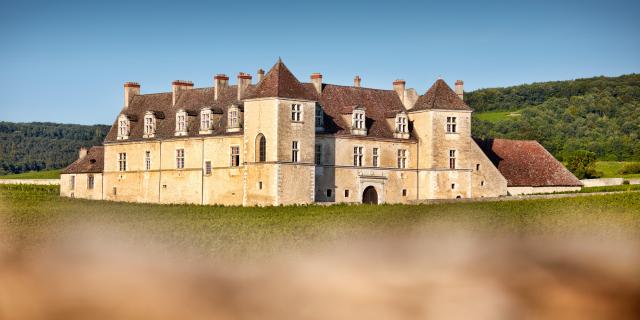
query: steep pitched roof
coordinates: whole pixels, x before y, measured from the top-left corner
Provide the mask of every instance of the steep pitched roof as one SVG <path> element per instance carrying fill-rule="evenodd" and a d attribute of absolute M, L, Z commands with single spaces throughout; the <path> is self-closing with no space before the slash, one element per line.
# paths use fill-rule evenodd
<path fill-rule="evenodd" d="M 426 93 L 418 98 L 411 111 L 435 109 L 442 110 L 460 110 L 471 111 L 472 109 L 465 104 L 463 100 L 459 98 L 457 94 L 448 86 L 444 80 L 438 79 Z"/>
<path fill-rule="evenodd" d="M 531 186 L 532 187 L 555 186 L 582 186 L 581 182 L 558 161 L 541 145 L 536 141 L 527 141 L 500 139 L 491 139 L 487 140 L 475 140 L 478 144 L 493 163 L 507 180 L 509 187 Z"/>
<path fill-rule="evenodd" d="M 277 97 L 310 100 L 315 100 L 315 96 L 313 92 L 309 90 L 299 82 L 297 78 L 293 75 L 280 58 L 276 63 L 259 83 L 256 85 L 255 90 L 246 97 L 249 98 L 272 98 Z"/>
<path fill-rule="evenodd" d="M 229 107 L 234 104 L 242 107 L 242 101 L 237 100 L 237 85 L 220 88 L 218 100 L 215 99 L 215 91 L 214 87 L 200 88 L 180 91 L 175 106 L 172 105 L 172 93 L 145 94 L 134 96 L 127 110 L 122 112 L 126 115 L 131 115 L 138 120 L 130 122 L 130 133 L 128 141 L 142 140 L 144 132 L 144 116 L 147 111 L 165 115 L 163 119 L 157 119 L 155 137 L 161 139 L 174 137 L 176 112 L 181 109 L 188 111 L 196 116 L 189 116 L 188 126 L 189 136 L 199 136 L 200 114 L 200 109 L 204 107 L 210 107 L 218 117 L 214 117 L 214 128 L 213 133 L 207 135 L 226 135 L 227 115 Z M 104 142 L 117 142 L 117 118 L 106 137 Z M 245 91 L 249 93 L 253 90 L 254 86 L 250 85 Z"/>
<path fill-rule="evenodd" d="M 63 174 L 80 173 L 100 173 L 103 171 L 104 163 L 104 148 L 101 146 L 94 146 L 89 149 L 86 156 L 82 159 L 78 159 L 65 168 L 62 172 Z"/>
<path fill-rule="evenodd" d="M 343 119 L 343 115 L 352 113 L 354 106 L 364 107 L 366 111 L 366 125 L 368 132 L 366 136 L 380 138 L 393 138 L 394 128 L 390 127 L 386 120 L 390 114 L 396 114 L 405 110 L 401 101 L 395 91 L 360 87 L 334 85 L 330 84 L 324 84 L 322 92 L 316 99 L 323 110 L 325 114 L 325 132 L 341 135 L 350 135 L 351 123 L 346 123 Z M 312 84 L 305 84 L 310 89 L 315 90 Z"/>

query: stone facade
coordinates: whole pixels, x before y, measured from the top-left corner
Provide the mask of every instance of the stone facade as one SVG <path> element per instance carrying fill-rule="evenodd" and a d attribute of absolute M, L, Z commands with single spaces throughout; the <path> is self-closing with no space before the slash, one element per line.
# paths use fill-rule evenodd
<path fill-rule="evenodd" d="M 322 203 L 406 203 L 429 199 L 497 197 L 507 195 L 507 180 L 471 136 L 471 109 L 441 79 L 421 97 L 412 89 L 405 89 L 403 80 L 396 80 L 391 90 L 360 88 L 360 80 L 352 87 L 323 84 L 321 74 L 312 74 L 310 83 L 300 83 L 279 60 L 256 85 L 250 84 L 251 76 L 242 72 L 238 77 L 240 86 L 229 86 L 225 75 L 217 75 L 214 88 L 192 89 L 192 85 L 167 93 L 140 95 L 138 83 L 125 83 L 125 105 L 104 142 L 104 148 L 89 151 L 90 157 L 82 157 L 63 172 L 61 180 L 61 196 L 134 202 L 238 205 L 284 205 Z M 355 112 L 365 112 L 362 124 L 356 124 Z M 89 175 L 94 179 L 93 188 L 87 189 Z M 402 127 L 400 117 L 407 117 L 407 127 Z"/>

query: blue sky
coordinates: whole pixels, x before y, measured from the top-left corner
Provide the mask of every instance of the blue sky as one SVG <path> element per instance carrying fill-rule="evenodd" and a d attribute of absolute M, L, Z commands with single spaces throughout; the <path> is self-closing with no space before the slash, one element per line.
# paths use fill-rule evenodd
<path fill-rule="evenodd" d="M 450 85 L 457 79 L 463 79 L 467 90 L 542 81 L 640 72 L 640 1 L 465 1 L 338 1 L 226 1 L 222 2 L 172 1 L 162 2 L 140 1 L 3 1 L 0 6 L 0 121 L 45 121 L 88 124 L 113 122 L 122 105 L 122 84 L 127 81 L 140 81 L 143 93 L 170 91 L 170 81 L 177 79 L 193 80 L 196 87 L 211 86 L 214 73 L 227 73 L 234 82 L 238 71 L 254 73 L 259 68 L 268 69 L 280 56 L 301 81 L 307 81 L 311 72 L 322 72 L 325 82 L 350 85 L 355 74 L 363 77 L 362 86 L 390 89 L 393 79 L 401 78 L 422 94 L 440 74 Z"/>

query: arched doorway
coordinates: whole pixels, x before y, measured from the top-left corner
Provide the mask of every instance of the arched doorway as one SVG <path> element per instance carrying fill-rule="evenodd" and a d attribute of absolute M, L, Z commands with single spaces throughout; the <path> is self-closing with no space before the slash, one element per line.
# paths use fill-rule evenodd
<path fill-rule="evenodd" d="M 365 188 L 365 189 L 362 196 L 362 203 L 367 204 L 378 204 L 378 197 L 376 189 L 372 186 L 369 186 Z"/>

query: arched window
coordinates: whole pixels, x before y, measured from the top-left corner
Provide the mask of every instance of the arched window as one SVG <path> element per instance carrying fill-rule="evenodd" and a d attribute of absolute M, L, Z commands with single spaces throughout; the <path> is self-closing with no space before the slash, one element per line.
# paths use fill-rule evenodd
<path fill-rule="evenodd" d="M 256 139 L 256 161 L 259 162 L 265 162 L 266 160 L 266 139 L 263 134 L 259 134 Z"/>

